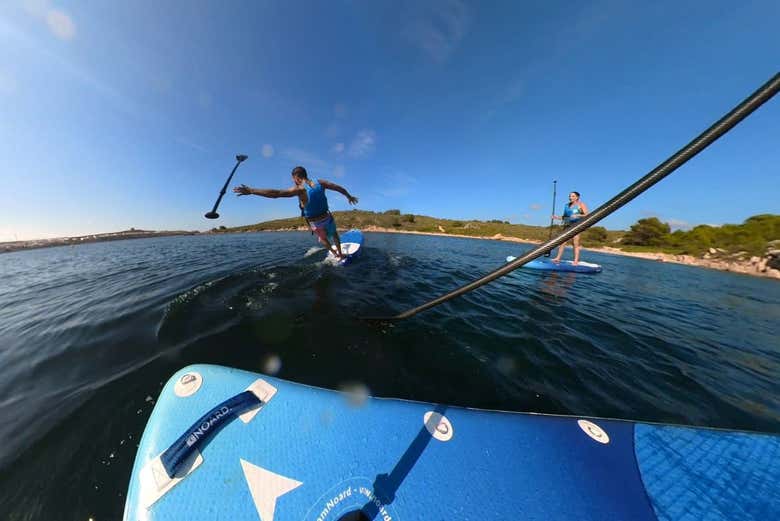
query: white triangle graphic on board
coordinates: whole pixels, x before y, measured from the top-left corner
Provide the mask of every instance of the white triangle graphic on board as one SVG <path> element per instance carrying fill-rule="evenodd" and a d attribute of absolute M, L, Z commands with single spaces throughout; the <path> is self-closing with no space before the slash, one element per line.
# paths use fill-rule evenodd
<path fill-rule="evenodd" d="M 279 475 L 262 468 L 242 459 L 241 458 L 240 462 L 256 508 L 261 521 L 273 521 L 277 499 L 281 496 L 302 485 L 302 482 Z"/>

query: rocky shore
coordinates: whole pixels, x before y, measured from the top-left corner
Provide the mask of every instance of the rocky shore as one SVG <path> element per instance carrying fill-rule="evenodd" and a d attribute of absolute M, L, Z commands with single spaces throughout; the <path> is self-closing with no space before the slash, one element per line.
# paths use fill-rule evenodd
<path fill-rule="evenodd" d="M 780 249 L 769 249 L 764 256 L 749 256 L 745 252 L 729 253 L 722 249 L 712 248 L 701 257 L 663 253 L 626 252 L 616 248 L 608 247 L 592 248 L 592 250 L 607 253 L 643 258 L 663 262 L 668 262 L 751 275 L 780 279 Z"/>
<path fill-rule="evenodd" d="M 586 248 L 584 249 L 604 253 L 642 258 L 662 262 L 668 262 L 757 276 L 772 278 L 780 280 L 780 240 L 770 242 L 765 255 L 761 256 L 751 256 L 744 252 L 729 253 L 725 250 L 720 248 L 711 248 L 701 257 L 663 253 L 645 252 L 631 252 L 608 246 Z M 499 240 L 510 242 L 527 243 L 536 243 L 536 241 L 504 236 L 500 234 L 486 237 L 452 234 L 440 229 L 440 233 L 432 232 L 412 232 L 369 226 L 363 230 L 390 233 L 407 233 L 428 235 L 458 237 L 478 239 Z"/>

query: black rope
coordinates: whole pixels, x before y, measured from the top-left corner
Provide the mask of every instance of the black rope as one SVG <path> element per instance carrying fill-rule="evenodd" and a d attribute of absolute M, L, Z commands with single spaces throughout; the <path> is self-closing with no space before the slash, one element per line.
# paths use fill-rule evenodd
<path fill-rule="evenodd" d="M 629 202 L 674 171 L 730 130 L 780 91 L 780 73 L 777 74 L 736 107 L 700 135 L 632 185 L 594 211 L 588 214 L 577 224 L 567 229 L 561 234 L 520 257 L 484 276 L 424 304 L 391 317 L 372 317 L 367 320 L 388 321 L 405 319 L 478 288 L 517 269 L 555 247 L 573 238 Z"/>

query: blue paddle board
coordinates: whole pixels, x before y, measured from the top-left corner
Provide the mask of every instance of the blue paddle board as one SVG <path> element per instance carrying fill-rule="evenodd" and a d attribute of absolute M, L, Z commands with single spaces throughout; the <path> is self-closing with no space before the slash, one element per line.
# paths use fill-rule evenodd
<path fill-rule="evenodd" d="M 441 520 L 671 520 L 780 519 L 780 436 L 638 423 L 615 420 L 488 411 L 349 394 L 310 387 L 259 374 L 209 365 L 197 365 L 183 368 L 166 383 L 150 417 L 138 449 L 125 506 L 124 520 L 250 520 L 254 521 Z"/>
<path fill-rule="evenodd" d="M 582 261 L 575 265 L 572 261 L 561 261 L 557 263 L 546 259 L 536 259 L 523 265 L 522 268 L 549 271 L 575 272 L 580 273 L 600 273 L 602 270 L 602 266 L 594 263 L 582 262 Z M 517 258 L 513 256 L 508 256 L 506 259 L 509 263 Z"/>
<path fill-rule="evenodd" d="M 341 242 L 342 253 L 346 256 L 340 259 L 330 250 L 326 257 L 326 262 L 332 264 L 345 265 L 349 264 L 361 254 L 364 239 L 362 232 L 356 229 L 352 229 L 339 235 Z"/>

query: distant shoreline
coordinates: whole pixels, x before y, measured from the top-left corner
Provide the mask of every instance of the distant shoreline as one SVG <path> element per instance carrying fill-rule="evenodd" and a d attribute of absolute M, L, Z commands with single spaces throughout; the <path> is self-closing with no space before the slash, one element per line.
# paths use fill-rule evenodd
<path fill-rule="evenodd" d="M 615 255 L 646 259 L 658 262 L 665 262 L 685 265 L 762 277 L 767 278 L 772 278 L 780 280 L 780 270 L 768 268 L 764 271 L 759 271 L 760 261 L 757 257 L 742 262 L 717 259 L 707 259 L 699 258 L 689 255 L 678 255 L 659 252 L 629 252 L 613 247 L 604 246 L 583 248 L 583 250 Z M 506 236 L 499 234 L 492 236 L 470 236 L 455 234 L 431 232 L 416 232 L 382 229 L 375 227 L 369 227 L 364 231 L 380 231 L 386 233 L 411 233 L 427 235 L 472 238 L 529 244 L 540 244 L 536 241 Z"/>
<path fill-rule="evenodd" d="M 92 243 L 134 239 L 187 235 L 201 235 L 200 231 L 159 231 L 137 230 L 131 230 L 127 231 L 80 236 L 49 239 L 42 239 L 22 241 L 4 242 L 0 243 L 0 254 L 27 250 Z"/>
<path fill-rule="evenodd" d="M 699 258 L 689 255 L 678 255 L 659 252 L 631 252 L 608 246 L 583 248 L 583 250 L 655 261 L 679 264 L 780 280 L 780 270 L 770 268 L 766 266 L 766 258 L 762 259 L 755 256 L 745 260 L 717 258 Z M 211 231 L 204 232 L 194 231 L 165 231 L 157 232 L 141 230 L 133 230 L 115 233 L 53 239 L 28 241 L 20 241 L 0 243 L 0 254 L 33 249 L 120 240 L 189 235 L 219 235 L 224 234 L 309 231 L 305 226 L 272 230 L 222 231 L 217 232 Z M 370 233 L 387 233 L 450 237 L 484 240 L 493 240 L 526 244 L 538 244 L 538 241 L 497 234 L 490 236 L 479 236 L 440 232 L 426 232 L 385 228 L 369 224 L 361 230 Z M 569 258 L 571 253 L 567 252 Z"/>
<path fill-rule="evenodd" d="M 680 255 L 657 252 L 629 252 L 613 247 L 604 246 L 600 247 L 583 247 L 583 250 L 615 255 L 638 258 L 660 262 L 679 264 L 703 268 L 780 280 L 780 270 L 766 268 L 766 271 L 761 271 L 761 260 L 757 257 L 742 261 L 712 258 L 712 259 L 699 258 L 689 255 Z M 362 228 L 364 232 L 407 234 L 462 238 L 484 240 L 494 240 L 527 244 L 539 244 L 538 241 L 531 240 L 497 234 L 493 236 L 478 236 L 441 232 L 425 232 L 384 228 L 372 225 Z M 257 232 L 272 232 L 309 231 L 304 227 L 299 227 L 275 230 L 260 230 Z M 220 232 L 224 233 L 253 233 L 251 232 Z M 571 252 L 567 252 L 567 258 L 571 258 Z"/>

